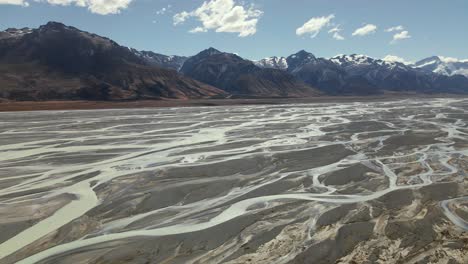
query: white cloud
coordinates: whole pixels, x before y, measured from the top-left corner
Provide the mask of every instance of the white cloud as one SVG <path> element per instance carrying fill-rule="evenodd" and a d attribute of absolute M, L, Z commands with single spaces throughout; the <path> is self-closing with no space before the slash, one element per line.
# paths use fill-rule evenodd
<path fill-rule="evenodd" d="M 441 61 L 447 63 L 451 63 L 464 62 L 468 62 L 468 60 L 462 60 L 455 58 L 452 57 L 438 56 Z"/>
<path fill-rule="evenodd" d="M 191 14 L 185 11 L 178 13 L 173 16 L 173 21 L 174 25 L 177 25 L 182 23 L 186 21 L 191 15 Z"/>
<path fill-rule="evenodd" d="M 377 28 L 377 26 L 373 24 L 368 24 L 364 26 L 355 30 L 352 34 L 352 36 L 363 36 L 371 34 L 376 32 Z"/>
<path fill-rule="evenodd" d="M 397 41 L 411 38 L 411 36 L 408 31 L 404 31 L 394 34 L 392 42 L 397 42 Z"/>
<path fill-rule="evenodd" d="M 408 61 L 407 61 L 404 59 L 400 57 L 393 55 L 388 55 L 382 59 L 385 61 L 392 62 L 397 62 L 405 64 L 412 64 L 412 62 Z"/>
<path fill-rule="evenodd" d="M 404 27 L 401 25 L 397 26 L 391 27 L 385 30 L 385 32 L 389 32 L 402 31 L 404 30 Z"/>
<path fill-rule="evenodd" d="M 296 34 L 299 36 L 310 33 L 312 38 L 316 37 L 323 28 L 328 26 L 332 23 L 330 22 L 336 17 L 332 14 L 326 17 L 325 16 L 319 17 L 314 17 L 305 23 L 300 27 L 296 29 Z"/>
<path fill-rule="evenodd" d="M 126 9 L 132 1 L 133 0 L 73 0 L 79 7 L 81 3 L 88 3 L 84 5 L 89 7 L 88 8 L 91 12 L 103 15 L 120 13 L 121 9 Z M 48 0 L 49 2 L 52 1 L 61 1 L 66 2 L 71 0 Z"/>
<path fill-rule="evenodd" d="M 61 6 L 75 5 L 81 7 L 86 7 L 93 13 L 104 15 L 111 14 L 115 14 L 120 13 L 121 10 L 126 9 L 133 0 L 32 0 L 38 2 L 43 2 L 48 3 L 52 5 L 63 5 Z M 0 0 L 0 4 L 9 4 L 18 5 L 29 6 L 28 0 Z"/>
<path fill-rule="evenodd" d="M 25 0 L 0 0 L 0 4 L 14 5 L 29 6 L 29 3 Z"/>
<path fill-rule="evenodd" d="M 194 28 L 189 31 L 190 33 L 194 33 L 207 32 L 207 29 L 202 27 L 198 27 Z"/>
<path fill-rule="evenodd" d="M 210 0 L 204 2 L 201 6 L 194 10 L 189 12 L 185 11 L 175 14 L 173 18 L 174 25 L 178 25 L 185 22 L 189 18 L 193 17 L 200 21 L 203 24 L 189 31 L 193 33 L 200 32 L 205 32 L 209 30 L 213 30 L 217 32 L 239 33 L 240 38 L 256 34 L 256 28 L 259 18 L 264 13 L 260 10 L 256 9 L 252 5 L 248 7 L 244 4 L 240 3 L 238 4 L 233 0 Z"/>
<path fill-rule="evenodd" d="M 332 34 L 334 35 L 332 35 L 334 39 L 338 40 L 342 40 L 346 39 L 339 33 L 343 30 L 339 27 L 339 25 L 329 30 L 328 33 Z"/>

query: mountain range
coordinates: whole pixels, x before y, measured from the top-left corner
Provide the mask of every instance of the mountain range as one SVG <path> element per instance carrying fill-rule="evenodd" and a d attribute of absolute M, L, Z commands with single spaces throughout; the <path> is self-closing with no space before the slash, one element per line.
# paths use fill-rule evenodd
<path fill-rule="evenodd" d="M 153 99 L 168 98 L 203 98 L 227 94 L 223 90 L 181 75 L 177 71 L 160 67 L 153 66 L 141 57 L 136 55 L 129 49 L 120 45 L 109 39 L 55 22 L 51 22 L 36 29 L 8 29 L 0 34 L 0 97 L 13 100 L 49 100 L 54 99 L 115 100 Z"/>
<path fill-rule="evenodd" d="M 463 60 L 456 64 L 434 59 L 440 57 L 434 57 L 409 65 L 398 62 L 372 58 L 368 56 L 355 54 L 349 55 L 338 55 L 328 59 L 316 57 L 310 53 L 303 50 L 288 57 L 273 57 L 254 62 L 260 67 L 280 69 L 289 72 L 297 78 L 327 94 L 338 95 L 356 94 L 361 95 L 383 93 L 388 91 L 399 92 L 442 93 L 468 93 L 468 78 L 462 74 L 464 65 Z M 283 61 L 285 65 L 277 65 L 277 61 Z M 452 71 L 440 71 L 449 67 Z"/>
<path fill-rule="evenodd" d="M 258 67 L 252 61 L 246 60 L 234 54 L 221 52 L 213 48 L 209 48 L 190 58 L 184 63 L 180 71 L 184 75 L 219 88 L 233 95 L 269 97 L 288 97 L 309 96 L 318 95 L 320 92 L 296 78 L 291 73 L 276 69 Z"/>
<path fill-rule="evenodd" d="M 287 57 L 272 57 L 257 61 L 250 61 L 235 54 L 222 52 L 213 48 L 209 48 L 191 57 L 179 56 L 169 56 L 149 51 L 140 51 L 122 46 L 107 38 L 56 22 L 50 22 L 36 29 L 10 29 L 0 32 L 0 98 L 12 100 L 111 100 L 221 98 L 241 97 L 246 98 L 271 97 L 302 97 L 322 95 L 369 95 L 390 92 L 433 93 L 468 93 L 468 62 L 440 57 L 431 57 L 413 64 L 406 64 L 376 59 L 363 55 L 339 55 L 328 59 L 315 57 L 312 53 L 303 50 Z"/>

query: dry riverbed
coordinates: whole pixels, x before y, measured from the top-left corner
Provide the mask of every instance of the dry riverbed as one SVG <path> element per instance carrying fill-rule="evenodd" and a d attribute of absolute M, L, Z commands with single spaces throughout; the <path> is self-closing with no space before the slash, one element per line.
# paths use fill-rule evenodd
<path fill-rule="evenodd" d="M 310 263 L 468 263 L 468 99 L 428 99 L 384 100 L 380 101 L 277 104 L 198 107 L 179 107 L 109 110 L 20 112 L 0 113 L 0 263 Z"/>

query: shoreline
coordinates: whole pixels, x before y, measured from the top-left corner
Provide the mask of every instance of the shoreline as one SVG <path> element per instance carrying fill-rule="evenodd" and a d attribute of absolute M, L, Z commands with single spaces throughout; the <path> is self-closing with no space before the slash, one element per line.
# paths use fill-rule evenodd
<path fill-rule="evenodd" d="M 389 101 L 392 100 L 417 99 L 454 98 L 467 97 L 463 95 L 430 95 L 401 94 L 397 95 L 367 96 L 328 96 L 300 98 L 270 98 L 248 99 L 197 99 L 187 100 L 175 99 L 153 100 L 117 101 L 86 101 L 82 100 L 72 101 L 61 101 L 57 100 L 45 101 L 0 101 L 0 112 L 44 111 L 65 110 L 88 110 L 111 109 L 153 108 L 180 107 L 194 107 L 248 105 L 263 105 L 299 104 L 318 103 L 335 103 Z"/>

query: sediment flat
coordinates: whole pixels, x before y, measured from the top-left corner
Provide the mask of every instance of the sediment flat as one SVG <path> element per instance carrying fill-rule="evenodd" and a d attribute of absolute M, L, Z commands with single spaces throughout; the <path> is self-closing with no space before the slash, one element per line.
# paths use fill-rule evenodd
<path fill-rule="evenodd" d="M 0 119 L 0 264 L 59 263 L 396 263 L 468 263 L 468 100 L 464 98 L 382 98 L 346 98 L 234 100 L 178 102 L 130 102 L 120 103 L 86 102 L 0 103 Z M 100 111 L 79 111 L 96 108 Z"/>
<path fill-rule="evenodd" d="M 84 101 L 76 100 L 24 101 L 18 101 L 0 100 L 0 112 L 13 111 L 30 111 L 53 110 L 81 110 L 104 109 L 118 109 L 141 108 L 176 107 L 216 106 L 241 105 L 260 105 L 291 104 L 341 102 L 370 102 L 395 100 L 412 98 L 416 100 L 431 98 L 452 98 L 454 95 L 407 94 L 397 94 L 399 93 L 376 96 L 326 96 L 299 98 L 256 98 L 244 99 L 240 98 L 234 99 L 200 99 L 184 100 L 172 99 L 150 100 L 114 101 Z M 466 97 L 466 95 L 457 95 L 457 97 Z"/>

